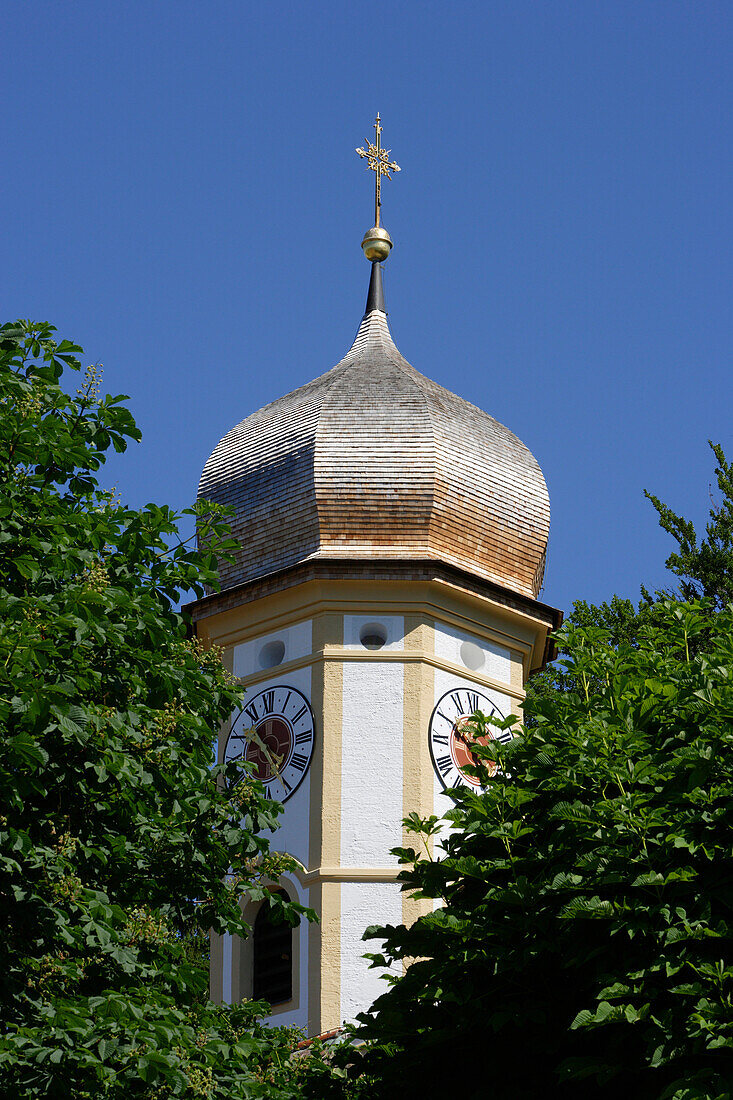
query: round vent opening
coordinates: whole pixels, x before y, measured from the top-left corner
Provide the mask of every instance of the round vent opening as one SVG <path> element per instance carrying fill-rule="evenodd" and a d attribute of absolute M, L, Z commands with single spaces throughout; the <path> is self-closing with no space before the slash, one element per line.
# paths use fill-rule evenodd
<path fill-rule="evenodd" d="M 371 622 L 366 624 L 362 627 L 359 635 L 361 644 L 367 649 L 372 650 L 379 650 L 386 644 L 387 638 L 387 631 L 384 625 L 375 622 Z"/>
<path fill-rule="evenodd" d="M 274 667 L 282 663 L 285 653 L 285 645 L 283 641 L 279 640 L 274 640 L 264 645 L 260 651 L 258 659 L 260 668 L 265 669 Z"/>
<path fill-rule="evenodd" d="M 475 671 L 482 667 L 485 663 L 485 652 L 476 644 L 470 641 L 464 641 L 460 648 L 460 658 L 464 665 L 468 668 Z"/>

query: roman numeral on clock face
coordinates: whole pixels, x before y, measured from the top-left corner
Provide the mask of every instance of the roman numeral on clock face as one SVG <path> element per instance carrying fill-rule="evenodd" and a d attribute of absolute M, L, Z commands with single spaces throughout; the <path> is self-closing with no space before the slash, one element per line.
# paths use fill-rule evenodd
<path fill-rule="evenodd" d="M 444 756 L 437 758 L 435 763 L 441 776 L 445 776 L 454 766 L 450 755 L 444 755 Z"/>
<path fill-rule="evenodd" d="M 466 690 L 462 691 L 451 692 L 450 698 L 458 716 L 469 716 L 481 709 L 480 699 L 483 698 L 485 708 L 487 703 L 489 709 L 484 711 L 487 713 L 492 713 L 494 708 L 485 697 L 480 697 L 479 694 L 473 691 Z"/>

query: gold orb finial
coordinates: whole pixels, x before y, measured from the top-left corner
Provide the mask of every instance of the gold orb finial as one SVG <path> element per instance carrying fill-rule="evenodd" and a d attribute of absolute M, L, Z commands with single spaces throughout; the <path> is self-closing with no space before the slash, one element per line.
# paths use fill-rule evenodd
<path fill-rule="evenodd" d="M 382 226 L 375 226 L 367 231 L 362 241 L 361 246 L 367 259 L 372 262 L 381 262 L 387 258 L 392 247 L 393 243 L 387 231 Z"/>
<path fill-rule="evenodd" d="M 360 157 L 367 159 L 367 169 L 375 172 L 375 225 L 366 233 L 362 243 L 362 248 L 367 258 L 372 262 L 380 262 L 387 258 L 392 247 L 392 241 L 388 233 L 380 224 L 381 198 L 381 179 L 383 175 L 390 181 L 392 177 L 390 173 L 402 171 L 396 162 L 388 160 L 391 150 L 381 148 L 381 136 L 382 130 L 379 112 L 375 121 L 376 143 L 365 141 L 366 148 L 357 148 L 356 151 Z"/>

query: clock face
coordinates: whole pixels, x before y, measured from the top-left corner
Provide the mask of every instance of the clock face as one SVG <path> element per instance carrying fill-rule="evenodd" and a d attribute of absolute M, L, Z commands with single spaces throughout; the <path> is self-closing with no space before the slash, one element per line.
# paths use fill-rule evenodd
<path fill-rule="evenodd" d="M 243 759 L 254 766 L 254 774 L 265 786 L 269 797 L 285 802 L 293 795 L 306 775 L 313 753 L 315 734 L 313 713 L 308 700 L 302 692 L 287 685 L 277 685 L 263 690 L 248 701 L 233 723 L 225 748 L 224 762 Z"/>
<path fill-rule="evenodd" d="M 473 735 L 470 726 L 470 719 L 474 712 L 479 711 L 487 716 L 504 717 L 486 695 L 472 688 L 456 687 L 445 693 L 438 702 L 431 717 L 428 733 L 429 746 L 435 771 L 444 787 L 469 786 L 478 790 L 481 785 L 477 777 L 464 772 L 465 765 L 473 765 L 475 761 L 471 750 L 474 744 L 485 744 L 494 737 L 504 743 L 512 740 L 512 734 L 507 730 L 495 730 L 478 738 Z M 497 766 L 485 761 L 490 774 L 495 774 Z"/>

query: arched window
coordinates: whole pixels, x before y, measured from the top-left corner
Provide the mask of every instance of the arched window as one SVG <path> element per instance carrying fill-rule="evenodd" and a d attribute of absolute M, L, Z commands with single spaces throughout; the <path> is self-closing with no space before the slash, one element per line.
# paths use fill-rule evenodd
<path fill-rule="evenodd" d="M 284 922 L 277 923 L 268 904 L 263 902 L 254 921 L 253 936 L 253 999 L 267 1001 L 273 1006 L 291 1000 L 293 993 L 292 958 L 293 956 L 292 927 Z M 287 896 L 282 889 L 273 892 Z"/>

